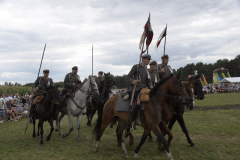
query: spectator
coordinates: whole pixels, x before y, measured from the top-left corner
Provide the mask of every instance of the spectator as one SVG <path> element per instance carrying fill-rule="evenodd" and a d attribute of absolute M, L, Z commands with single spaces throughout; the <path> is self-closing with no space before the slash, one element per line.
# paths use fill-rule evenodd
<path fill-rule="evenodd" d="M 4 99 L 1 94 L 0 92 L 0 123 L 3 123 L 4 119 L 3 121 L 3 118 L 5 114 L 6 104 Z"/>

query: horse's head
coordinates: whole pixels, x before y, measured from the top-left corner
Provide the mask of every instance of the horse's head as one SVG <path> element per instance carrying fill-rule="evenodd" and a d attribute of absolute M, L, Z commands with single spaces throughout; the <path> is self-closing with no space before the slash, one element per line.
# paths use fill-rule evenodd
<path fill-rule="evenodd" d="M 201 77 L 200 73 L 199 75 L 194 76 L 192 79 L 194 87 L 194 94 L 198 100 L 203 100 L 205 98 L 203 90 L 203 87 L 200 79 Z"/>
<path fill-rule="evenodd" d="M 59 104 L 62 102 L 62 99 L 60 95 L 60 91 L 58 90 L 58 86 L 50 86 L 48 90 L 48 96 L 54 103 Z"/>
<path fill-rule="evenodd" d="M 97 84 L 94 77 L 90 76 L 89 75 L 88 79 L 90 87 L 89 91 L 89 93 L 90 91 L 94 98 L 95 97 L 99 96 L 99 91 L 97 85 Z"/>
<path fill-rule="evenodd" d="M 180 77 L 180 72 L 177 76 L 173 76 L 172 79 L 172 87 L 168 89 L 170 90 L 169 92 L 171 93 L 172 92 L 173 95 L 178 96 L 178 102 L 181 104 L 187 104 L 189 101 L 189 97 L 183 84 L 183 83 L 179 77 Z"/>
<path fill-rule="evenodd" d="M 109 95 L 110 89 L 111 87 L 115 82 L 114 78 L 109 74 L 111 73 L 106 73 L 106 74 L 104 73 L 105 78 L 104 79 L 103 83 L 100 90 L 100 95 L 97 100 L 96 102 L 99 103 L 104 103 L 104 102 Z"/>
<path fill-rule="evenodd" d="M 187 81 L 189 82 L 185 82 L 185 87 L 189 97 L 189 103 L 186 105 L 189 110 L 191 110 L 195 107 L 194 92 L 194 87 L 192 83 L 192 81 Z"/>

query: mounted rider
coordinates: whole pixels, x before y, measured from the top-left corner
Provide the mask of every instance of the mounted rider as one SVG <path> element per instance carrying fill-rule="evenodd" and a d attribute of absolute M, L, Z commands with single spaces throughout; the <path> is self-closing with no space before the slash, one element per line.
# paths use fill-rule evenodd
<path fill-rule="evenodd" d="M 152 86 L 156 86 L 154 85 L 156 84 L 160 81 L 159 74 L 157 72 L 157 62 L 154 60 L 149 63 L 150 67 L 148 70 L 150 75 L 151 79 Z"/>
<path fill-rule="evenodd" d="M 74 92 L 78 89 L 80 84 L 82 83 L 80 79 L 80 76 L 76 73 L 78 72 L 78 68 L 79 67 L 76 66 L 72 67 L 72 72 L 71 72 L 67 74 L 66 75 L 64 81 L 64 86 L 62 92 L 62 94 L 63 98 L 65 94 L 70 91 L 73 92 Z"/>
<path fill-rule="evenodd" d="M 98 77 L 95 78 L 98 88 L 99 90 L 101 88 L 102 84 L 103 80 L 104 82 L 103 71 L 99 71 L 98 73 Z"/>
<path fill-rule="evenodd" d="M 32 98 L 32 103 L 30 111 L 28 123 L 32 123 L 32 117 L 31 119 L 32 112 L 35 107 L 35 100 L 36 102 L 35 98 L 38 96 L 44 95 L 46 94 L 49 87 L 53 87 L 54 85 L 53 80 L 47 76 L 49 76 L 49 71 L 50 70 L 46 69 L 42 71 L 44 76 L 39 76 L 35 82 L 34 82 L 32 86 L 32 91 L 33 89 L 34 94 Z M 56 106 L 53 107 L 56 109 Z M 37 86 L 38 88 L 36 91 Z M 56 112 L 55 114 L 57 114 Z"/>
<path fill-rule="evenodd" d="M 146 54 L 142 56 L 142 61 L 139 67 L 139 64 L 134 65 L 128 74 L 126 78 L 126 79 L 130 84 L 130 90 L 132 93 L 135 84 L 136 86 L 136 87 L 134 95 L 134 100 L 137 101 L 138 96 L 141 90 L 142 89 L 146 87 L 151 88 L 153 88 L 153 86 L 151 82 L 151 79 L 149 73 L 147 69 L 147 65 L 148 65 L 151 59 L 151 56 L 148 54 Z M 140 105 L 136 105 L 133 109 L 132 111 L 131 128 L 136 130 L 135 121 L 137 114 L 139 108 L 140 110 Z M 138 71 L 138 76 L 137 74 Z"/>
<path fill-rule="evenodd" d="M 168 65 L 169 60 L 169 56 L 167 55 L 168 54 L 164 55 L 160 58 L 162 58 L 162 62 L 164 63 L 159 64 L 157 68 L 159 75 L 160 79 L 166 78 L 172 75 L 170 74 L 173 74 L 173 71 L 170 65 Z"/>

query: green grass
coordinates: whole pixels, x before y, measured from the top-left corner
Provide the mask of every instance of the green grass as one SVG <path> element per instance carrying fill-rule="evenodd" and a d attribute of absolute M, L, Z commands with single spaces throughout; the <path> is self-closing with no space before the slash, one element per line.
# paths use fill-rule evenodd
<path fill-rule="evenodd" d="M 29 95 L 32 91 L 32 88 L 30 87 L 16 86 L 0 86 L 0 93 L 5 94 L 9 94 L 15 92 L 15 93 L 19 93 L 21 96 L 21 94 L 25 94 L 27 92 Z"/>
<path fill-rule="evenodd" d="M 205 99 L 203 100 L 199 100 L 195 99 L 195 105 L 198 106 L 216 106 L 231 105 L 240 104 L 240 93 L 220 93 L 216 94 L 205 94 Z"/>
<path fill-rule="evenodd" d="M 61 159 L 65 160 L 72 159 L 94 159 L 98 160 L 109 159 L 124 159 L 121 148 L 117 148 L 116 136 L 115 132 L 116 126 L 112 129 L 108 127 L 107 128 L 101 140 L 99 151 L 98 153 L 93 153 L 94 143 L 92 139 L 91 132 L 92 128 L 86 126 L 86 116 L 82 117 L 80 135 L 83 142 L 78 142 L 76 136 L 76 118 L 74 118 L 74 130 L 67 138 L 62 138 L 58 137 L 58 133 L 54 132 L 50 141 L 46 142 L 46 137 L 50 130 L 48 123 L 44 122 L 44 146 L 40 148 L 40 138 L 31 138 L 32 132 L 32 125 L 28 128 L 26 136 L 23 134 L 27 119 L 23 119 L 17 122 L 6 122 L 0 125 L 0 160 L 11 159 L 17 160 L 18 159 Z M 173 133 L 174 137 L 170 149 L 175 160 L 227 160 L 240 160 L 240 110 L 236 109 L 232 109 L 230 110 L 219 110 L 197 111 L 197 110 L 185 113 L 184 117 L 190 136 L 197 147 L 195 148 L 190 148 L 185 136 L 177 123 L 173 128 Z M 154 136 L 154 142 L 146 141 L 139 153 L 139 159 L 167 159 L 166 153 L 162 153 L 157 149 L 156 136 Z M 138 130 L 132 132 L 135 138 L 133 147 L 128 146 L 128 138 L 125 142 L 131 160 L 135 149 L 141 138 L 144 129 L 138 126 Z M 69 125 L 67 117 L 64 117 L 61 124 L 61 129 L 62 133 L 69 131 Z"/>

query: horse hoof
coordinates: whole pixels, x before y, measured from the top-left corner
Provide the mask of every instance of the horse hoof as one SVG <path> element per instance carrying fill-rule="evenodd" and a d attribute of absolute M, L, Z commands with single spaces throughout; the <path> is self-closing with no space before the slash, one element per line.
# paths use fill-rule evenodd
<path fill-rule="evenodd" d="M 81 139 L 78 139 L 78 142 L 81 142 Z"/>
<path fill-rule="evenodd" d="M 98 152 L 98 148 L 94 148 L 94 152 Z"/>
<path fill-rule="evenodd" d="M 128 153 L 123 153 L 123 155 L 125 158 L 129 158 L 129 157 Z"/>
<path fill-rule="evenodd" d="M 160 151 L 164 152 L 165 150 L 165 148 L 162 144 L 159 148 Z"/>
<path fill-rule="evenodd" d="M 36 136 L 36 134 L 33 134 L 32 137 L 35 138 Z"/>
<path fill-rule="evenodd" d="M 190 147 L 196 148 L 195 144 L 192 144 Z"/>
<path fill-rule="evenodd" d="M 44 144 L 40 144 L 40 146 L 44 146 Z"/>
<path fill-rule="evenodd" d="M 150 142 L 153 142 L 153 138 L 151 137 L 148 138 Z"/>
<path fill-rule="evenodd" d="M 55 132 L 58 132 L 58 129 L 55 129 Z"/>
<path fill-rule="evenodd" d="M 133 142 L 129 141 L 129 146 L 132 146 L 133 144 Z"/>
<path fill-rule="evenodd" d="M 49 141 L 51 139 L 47 137 L 46 140 L 47 141 Z"/>
<path fill-rule="evenodd" d="M 134 154 L 133 158 L 136 159 L 138 158 L 138 154 L 136 152 L 135 155 Z"/>

